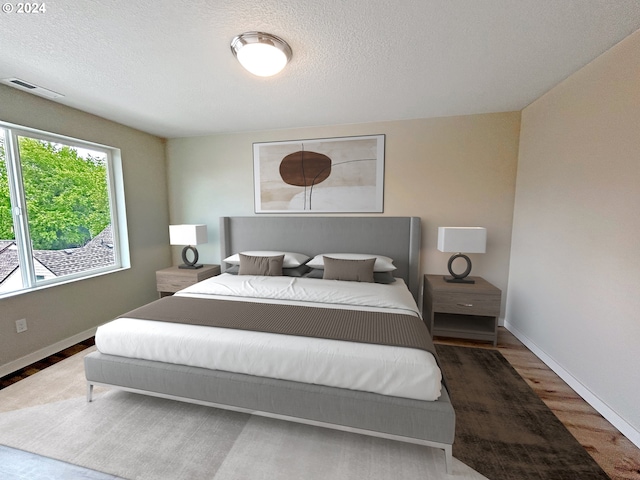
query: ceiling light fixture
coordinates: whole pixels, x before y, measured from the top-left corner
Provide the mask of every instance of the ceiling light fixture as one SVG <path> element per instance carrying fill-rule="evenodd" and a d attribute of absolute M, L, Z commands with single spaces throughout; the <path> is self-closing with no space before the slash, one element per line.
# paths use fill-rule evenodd
<path fill-rule="evenodd" d="M 282 38 L 267 33 L 254 31 L 241 34 L 235 37 L 231 42 L 231 50 L 242 66 L 252 74 L 265 77 L 274 75 L 280 72 L 290 60 L 292 56 L 292 51 L 289 45 Z"/>

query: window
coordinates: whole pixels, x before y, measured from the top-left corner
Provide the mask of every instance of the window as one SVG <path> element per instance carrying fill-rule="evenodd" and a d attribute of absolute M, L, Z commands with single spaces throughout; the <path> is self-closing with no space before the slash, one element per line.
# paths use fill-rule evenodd
<path fill-rule="evenodd" d="M 124 213 L 119 150 L 79 140 L 0 123 L 0 295 L 90 276 L 123 267 L 128 258 Z"/>

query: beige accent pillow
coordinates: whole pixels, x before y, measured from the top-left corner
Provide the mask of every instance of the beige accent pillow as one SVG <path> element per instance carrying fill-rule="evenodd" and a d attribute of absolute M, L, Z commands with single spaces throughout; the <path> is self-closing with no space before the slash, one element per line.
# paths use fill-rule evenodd
<path fill-rule="evenodd" d="M 272 276 L 282 276 L 283 272 L 283 267 L 284 255 L 272 256 L 252 256 L 241 254 L 239 254 L 240 260 L 238 275 L 249 275 Z"/>
<path fill-rule="evenodd" d="M 324 265 L 323 258 L 327 256 L 335 259 L 356 260 L 375 258 L 376 260 L 374 267 L 374 272 L 388 272 L 396 270 L 396 268 L 393 264 L 393 260 L 389 257 L 374 254 L 334 253 L 326 253 L 317 255 L 305 264 L 312 268 L 324 269 Z"/>
<path fill-rule="evenodd" d="M 279 251 L 244 251 L 239 253 L 250 256 L 265 257 L 284 255 L 283 268 L 294 268 L 304 264 L 309 260 L 309 256 L 300 253 Z M 239 254 L 234 254 L 224 259 L 223 261 L 232 265 L 240 265 Z"/>
<path fill-rule="evenodd" d="M 360 260 L 339 259 L 323 256 L 324 270 L 323 279 L 350 281 L 367 282 L 374 283 L 374 265 L 377 259 L 373 258 Z"/>

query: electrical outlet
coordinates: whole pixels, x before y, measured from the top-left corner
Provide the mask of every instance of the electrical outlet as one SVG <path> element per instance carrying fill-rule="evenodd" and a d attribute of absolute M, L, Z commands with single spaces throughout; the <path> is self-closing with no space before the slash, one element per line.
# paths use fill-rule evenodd
<path fill-rule="evenodd" d="M 17 333 L 21 333 L 27 330 L 27 320 L 23 318 L 23 319 L 16 320 L 16 329 Z"/>

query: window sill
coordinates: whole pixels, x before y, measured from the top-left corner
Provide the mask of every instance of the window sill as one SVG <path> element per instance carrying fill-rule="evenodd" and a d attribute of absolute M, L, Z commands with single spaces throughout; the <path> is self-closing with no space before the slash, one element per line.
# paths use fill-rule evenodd
<path fill-rule="evenodd" d="M 103 276 L 128 270 L 132 267 L 129 266 L 120 266 L 122 267 L 117 267 L 106 270 L 97 271 L 94 273 L 66 279 L 54 281 L 50 283 L 45 284 L 4 293 L 0 293 L 0 300 L 6 299 L 46 289 L 63 285 L 66 285 Z"/>

